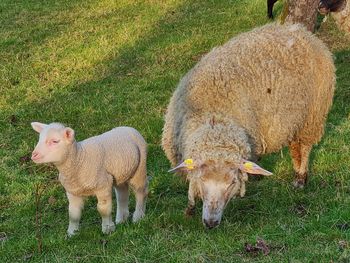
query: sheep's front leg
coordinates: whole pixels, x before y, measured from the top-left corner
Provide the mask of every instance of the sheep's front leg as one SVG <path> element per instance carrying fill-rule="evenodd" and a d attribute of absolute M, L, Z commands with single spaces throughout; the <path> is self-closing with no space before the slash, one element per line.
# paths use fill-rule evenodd
<path fill-rule="evenodd" d="M 81 216 L 81 213 L 84 205 L 84 201 L 82 197 L 79 197 L 66 192 L 69 202 L 69 224 L 68 228 L 67 233 L 69 237 L 75 234 L 76 233 L 74 232 L 79 230 L 79 224 Z"/>
<path fill-rule="evenodd" d="M 101 193 L 97 193 L 96 196 L 98 201 L 97 208 L 102 218 L 102 231 L 104 234 L 108 234 L 114 231 L 115 229 L 115 225 L 112 220 L 112 214 L 111 216 L 112 208 L 112 191 L 106 191 Z"/>
<path fill-rule="evenodd" d="M 192 181 L 194 180 L 190 180 L 188 194 L 188 205 L 185 211 L 185 215 L 187 216 L 191 216 L 195 215 L 195 198 L 197 194 L 197 189 L 196 184 Z"/>
<path fill-rule="evenodd" d="M 116 221 L 116 225 L 117 224 L 124 222 L 128 219 L 129 215 L 128 200 L 129 202 L 129 189 L 128 184 L 125 183 L 120 185 L 115 186 L 115 190 L 117 203 Z"/>

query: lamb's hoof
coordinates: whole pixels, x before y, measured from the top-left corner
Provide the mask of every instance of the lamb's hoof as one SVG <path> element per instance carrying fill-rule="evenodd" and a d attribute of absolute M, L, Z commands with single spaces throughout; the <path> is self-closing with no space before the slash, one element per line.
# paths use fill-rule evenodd
<path fill-rule="evenodd" d="M 129 212 L 127 212 L 122 215 L 123 216 L 117 215 L 116 218 L 116 224 L 120 224 L 126 222 L 128 220 L 129 216 Z"/>
<path fill-rule="evenodd" d="M 135 223 L 139 221 L 145 216 L 145 212 L 143 211 L 135 211 L 133 214 L 132 222 Z"/>
<path fill-rule="evenodd" d="M 102 231 L 104 234 L 108 234 L 112 233 L 115 229 L 115 224 L 112 222 L 111 224 L 102 226 Z"/>
<path fill-rule="evenodd" d="M 68 228 L 67 231 L 67 237 L 69 238 L 77 234 L 77 233 L 79 229 L 79 224 L 71 223 L 70 223 Z"/>
<path fill-rule="evenodd" d="M 195 214 L 195 207 L 193 206 L 188 206 L 185 210 L 185 216 L 190 217 L 194 216 Z"/>
<path fill-rule="evenodd" d="M 70 238 L 77 234 L 78 230 L 72 230 L 74 231 L 67 230 L 67 238 Z"/>

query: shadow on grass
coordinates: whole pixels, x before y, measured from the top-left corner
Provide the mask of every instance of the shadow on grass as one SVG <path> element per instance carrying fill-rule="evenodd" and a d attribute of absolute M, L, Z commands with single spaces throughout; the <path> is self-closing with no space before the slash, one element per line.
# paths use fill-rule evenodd
<path fill-rule="evenodd" d="M 142 132 L 150 144 L 159 145 L 161 130 L 163 123 L 162 119 L 167 102 L 180 77 L 193 65 L 197 62 L 200 56 L 218 44 L 216 31 L 218 21 L 231 26 L 220 31 L 224 36 L 219 42 L 224 42 L 233 35 L 240 31 L 244 31 L 266 21 L 264 19 L 255 19 L 247 16 L 245 21 L 239 22 L 243 27 L 233 26 L 238 22 L 232 21 L 241 8 L 241 4 L 206 2 L 198 1 L 186 1 L 176 8 L 171 10 L 154 25 L 152 31 L 141 36 L 137 42 L 120 50 L 118 57 L 111 57 L 96 65 L 96 72 L 101 72 L 100 77 L 91 81 L 78 84 L 73 83 L 58 90 L 51 90 L 49 98 L 44 97 L 33 103 L 22 104 L 12 114 L 18 117 L 15 136 L 10 141 L 14 143 L 24 137 L 30 128 L 29 123 L 34 120 L 49 121 L 58 121 L 69 124 L 78 131 L 78 139 L 94 135 L 119 125 L 128 125 L 133 126 Z M 64 29 L 57 31 L 50 28 L 39 30 L 38 34 L 42 35 L 47 31 L 64 34 Z M 11 123 L 7 123 L 8 131 L 12 130 Z M 4 115 L 2 119 L 8 119 L 11 117 Z M 55 34 L 46 36 L 53 39 Z M 107 16 L 97 19 L 109 19 Z M 35 37 L 27 41 L 34 41 Z M 125 10 L 121 13 L 129 13 Z M 54 29 L 59 25 L 53 25 Z M 35 135 L 31 141 L 35 141 Z M 69 27 L 68 23 L 65 28 Z"/>

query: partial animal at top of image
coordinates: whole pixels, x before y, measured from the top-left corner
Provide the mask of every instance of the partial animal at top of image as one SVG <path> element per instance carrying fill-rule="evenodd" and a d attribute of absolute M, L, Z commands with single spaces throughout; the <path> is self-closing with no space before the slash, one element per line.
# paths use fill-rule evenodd
<path fill-rule="evenodd" d="M 320 0 L 318 9 L 321 14 L 324 15 L 325 15 L 331 12 L 339 12 L 344 8 L 346 4 L 346 0 Z M 279 0 L 267 0 L 267 14 L 268 18 L 272 19 L 274 18 L 273 13 L 273 8 L 274 4 Z"/>

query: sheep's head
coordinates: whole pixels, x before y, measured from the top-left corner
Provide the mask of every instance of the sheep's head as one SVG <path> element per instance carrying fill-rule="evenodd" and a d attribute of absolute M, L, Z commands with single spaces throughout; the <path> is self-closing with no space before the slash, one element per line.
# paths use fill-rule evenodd
<path fill-rule="evenodd" d="M 203 202 L 202 220 L 204 225 L 208 228 L 214 228 L 220 224 L 224 209 L 228 203 L 233 197 L 238 196 L 244 197 L 245 191 L 245 183 L 248 179 L 247 173 L 253 174 L 270 175 L 272 174 L 254 163 L 243 159 L 239 164 L 233 164 L 229 162 L 218 162 L 210 161 L 198 162 L 187 159 L 186 161 L 171 170 L 183 169 L 187 170 L 189 180 L 194 180 L 198 188 L 198 193 Z"/>
<path fill-rule="evenodd" d="M 71 145 L 75 142 L 74 135 L 74 130 L 61 124 L 57 123 L 45 124 L 37 122 L 34 122 L 30 124 L 34 130 L 39 133 L 39 141 L 36 146 L 32 154 L 32 160 L 36 163 L 60 163 L 65 159 L 68 154 Z"/>

